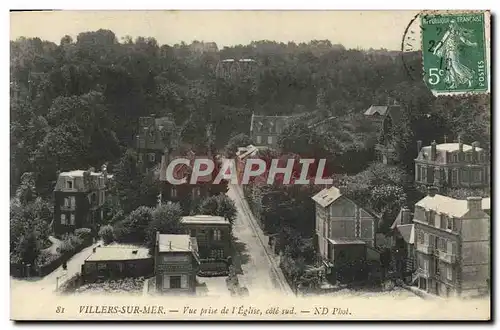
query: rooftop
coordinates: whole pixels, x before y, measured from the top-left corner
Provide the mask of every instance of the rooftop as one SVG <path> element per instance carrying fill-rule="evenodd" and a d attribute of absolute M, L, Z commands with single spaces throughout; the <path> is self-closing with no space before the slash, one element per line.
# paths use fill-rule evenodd
<path fill-rule="evenodd" d="M 249 145 L 245 147 L 239 147 L 238 150 L 239 151 L 235 154 L 241 159 L 243 159 L 249 156 L 251 156 L 255 154 L 259 151 L 259 149 L 253 145 Z"/>
<path fill-rule="evenodd" d="M 414 229 L 414 225 L 412 224 L 405 224 L 403 225 L 399 225 L 398 224 L 397 229 L 400 233 L 406 243 L 410 244 L 414 244 L 414 235 L 415 237 Z"/>
<path fill-rule="evenodd" d="M 422 207 L 428 210 L 432 210 L 438 213 L 445 214 L 450 216 L 459 218 L 465 215 L 469 211 L 468 202 L 467 200 L 460 200 L 437 194 L 434 197 L 427 196 L 422 199 L 416 203 L 416 206 Z"/>
<path fill-rule="evenodd" d="M 115 246 L 97 247 L 95 252 L 92 253 L 85 261 L 121 261 L 142 259 L 146 259 L 150 258 L 148 249 L 140 247 L 127 246 L 113 245 Z"/>
<path fill-rule="evenodd" d="M 444 151 L 451 152 L 459 151 L 460 145 L 459 143 L 444 143 L 440 144 L 436 144 L 436 150 L 440 151 Z M 466 152 L 471 151 L 473 147 L 472 146 L 467 144 L 463 144 L 463 151 Z M 426 146 L 422 148 L 422 149 L 426 151 L 428 150 L 430 151 L 431 150 L 431 146 Z M 481 148 L 476 146 L 476 150 L 479 151 L 484 150 Z"/>
<path fill-rule="evenodd" d="M 82 170 L 73 170 L 71 171 L 65 172 L 61 172 L 59 175 L 63 177 L 83 177 L 84 173 L 88 171 Z M 103 174 L 100 172 L 89 172 L 90 175 L 95 176 L 100 176 Z"/>
<path fill-rule="evenodd" d="M 330 239 L 332 238 L 327 238 L 327 239 L 331 244 L 336 245 L 364 245 L 367 243 L 363 241 L 358 239 L 339 238 Z"/>
<path fill-rule="evenodd" d="M 332 187 L 323 189 L 323 190 L 318 193 L 314 196 L 312 198 L 315 202 L 319 204 L 323 207 L 327 207 L 340 197 L 342 196 L 342 195 L 339 189 L 333 186 Z"/>
<path fill-rule="evenodd" d="M 365 115 L 373 115 L 377 114 L 383 116 L 386 114 L 389 107 L 387 106 L 381 106 L 373 105 L 364 112 Z"/>
<path fill-rule="evenodd" d="M 159 234 L 159 252 L 195 252 L 195 246 L 192 241 L 190 235 L 166 234 Z"/>
<path fill-rule="evenodd" d="M 223 217 L 219 216 L 205 215 L 195 215 L 193 216 L 186 216 L 182 217 L 181 222 L 181 223 L 188 224 L 231 224 L 228 220 Z"/>

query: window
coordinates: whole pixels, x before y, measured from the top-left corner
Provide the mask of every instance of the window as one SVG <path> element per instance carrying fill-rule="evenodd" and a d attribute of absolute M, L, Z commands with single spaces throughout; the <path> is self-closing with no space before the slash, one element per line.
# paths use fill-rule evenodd
<path fill-rule="evenodd" d="M 426 182 L 427 180 L 427 169 L 426 167 L 422 167 L 422 182 Z"/>
<path fill-rule="evenodd" d="M 424 245 L 429 246 L 429 236 L 430 236 L 429 234 L 424 232 Z"/>
<path fill-rule="evenodd" d="M 267 141 L 267 142 L 270 146 L 273 142 L 273 137 L 272 136 L 268 136 Z"/>
<path fill-rule="evenodd" d="M 261 144 L 262 140 L 262 138 L 259 134 L 258 136 L 257 134 L 256 139 L 257 144 Z"/>
<path fill-rule="evenodd" d="M 107 268 L 105 263 L 98 263 L 97 265 L 97 269 L 100 270 L 105 270 Z"/>
<path fill-rule="evenodd" d="M 65 214 L 61 214 L 61 224 L 65 224 L 63 225 L 67 224 L 66 220 L 66 216 Z"/>
<path fill-rule="evenodd" d="M 447 272 L 446 277 L 448 281 L 452 281 L 453 279 L 453 270 L 451 266 L 449 266 L 446 268 Z"/>
<path fill-rule="evenodd" d="M 421 259 L 422 263 L 420 268 L 426 273 L 428 272 L 429 266 L 429 261 L 427 259 L 423 259 L 422 261 Z"/>
<path fill-rule="evenodd" d="M 440 227 L 441 229 L 445 229 L 446 228 L 447 220 L 447 216 L 445 214 L 441 214 L 440 217 Z"/>
<path fill-rule="evenodd" d="M 75 225 L 75 216 L 76 215 L 72 214 L 70 216 L 70 225 Z"/>
<path fill-rule="evenodd" d="M 433 211 L 429 211 L 428 214 L 428 223 L 433 226 L 435 225 L 435 212 Z"/>
<path fill-rule="evenodd" d="M 219 229 L 214 229 L 213 232 L 213 239 L 217 241 L 220 241 L 221 239 L 221 230 Z"/>
<path fill-rule="evenodd" d="M 72 205 L 71 204 L 70 198 L 64 198 L 64 207 L 68 208 Z"/>
<path fill-rule="evenodd" d="M 436 275 L 439 275 L 440 274 L 440 270 L 439 265 L 440 267 L 439 259 L 435 258 L 434 261 L 434 270 Z"/>
<path fill-rule="evenodd" d="M 480 182 L 482 181 L 481 178 L 482 175 L 481 170 L 474 170 L 472 173 L 472 178 L 473 182 Z"/>
<path fill-rule="evenodd" d="M 171 276 L 169 277 L 170 287 L 168 288 L 176 289 L 180 289 L 181 287 L 181 276 Z"/>
<path fill-rule="evenodd" d="M 171 198 L 177 198 L 177 189 L 175 187 L 171 187 Z"/>
<path fill-rule="evenodd" d="M 196 197 L 200 197 L 201 194 L 200 189 L 199 187 L 195 187 L 193 190 L 193 196 Z"/>
<path fill-rule="evenodd" d="M 447 217 L 447 228 L 448 230 L 452 230 L 454 229 L 453 224 L 453 218 L 449 217 Z"/>
<path fill-rule="evenodd" d="M 453 162 L 456 163 L 458 162 L 458 156 L 455 152 L 455 154 L 453 154 Z"/>
<path fill-rule="evenodd" d="M 101 191 L 101 200 L 100 198 L 101 202 L 102 204 L 105 200 L 106 195 L 105 197 L 105 191 Z"/>
<path fill-rule="evenodd" d="M 421 180 L 421 166 L 419 165 L 417 165 L 417 171 L 416 169 L 417 179 L 416 179 L 419 183 Z"/>
<path fill-rule="evenodd" d="M 69 189 L 73 189 L 73 180 L 67 180 L 66 183 L 66 188 Z"/>
<path fill-rule="evenodd" d="M 458 171 L 457 169 L 453 169 L 452 172 L 452 185 L 455 186 L 458 184 Z"/>
<path fill-rule="evenodd" d="M 461 181 L 464 182 L 469 182 L 469 173 L 467 169 L 461 169 L 460 178 L 461 176 Z"/>
<path fill-rule="evenodd" d="M 224 251 L 221 249 L 215 249 L 211 251 L 211 258 L 218 259 L 223 259 L 224 257 Z"/>
<path fill-rule="evenodd" d="M 439 244 L 438 249 L 441 251 L 446 252 L 447 250 L 447 243 L 446 239 L 442 238 L 439 240 Z"/>
<path fill-rule="evenodd" d="M 466 155 L 466 160 L 467 162 L 471 162 L 471 155 L 472 154 L 468 153 Z"/>
<path fill-rule="evenodd" d="M 190 232 L 190 236 L 192 237 L 196 237 L 196 230 L 195 229 L 191 229 Z"/>

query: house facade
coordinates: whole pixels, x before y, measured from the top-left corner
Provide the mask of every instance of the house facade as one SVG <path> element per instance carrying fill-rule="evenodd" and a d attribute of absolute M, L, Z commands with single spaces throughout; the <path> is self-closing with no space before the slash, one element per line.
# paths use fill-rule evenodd
<path fill-rule="evenodd" d="M 330 187 L 322 190 L 312 198 L 315 202 L 316 206 L 316 216 L 315 227 L 317 244 L 319 252 L 326 268 L 343 268 L 346 259 L 352 262 L 362 262 L 366 257 L 366 246 L 375 247 L 375 232 L 378 222 L 378 217 L 372 213 L 360 207 L 351 200 L 341 194 L 338 188 L 334 187 Z"/>
<path fill-rule="evenodd" d="M 458 200 L 437 194 L 435 189 L 431 189 L 428 196 L 419 201 L 415 206 L 414 220 L 415 230 L 415 245 L 417 265 L 417 282 L 420 289 L 439 296 L 476 296 L 488 289 L 490 274 L 490 218 L 482 209 L 482 199 L 478 197 L 470 197 L 466 200 Z"/>
<path fill-rule="evenodd" d="M 95 232 L 103 219 L 103 206 L 107 198 L 108 188 L 108 182 L 112 177 L 107 172 L 106 166 L 102 165 L 101 172 L 78 170 L 59 173 L 54 191 L 54 213 L 53 230 L 56 235 L 61 235 L 65 233 L 72 233 L 75 229 L 82 228 L 90 228 Z"/>
<path fill-rule="evenodd" d="M 393 240 L 392 249 L 392 260 L 395 270 L 404 277 L 410 276 L 415 272 L 416 268 L 415 234 L 415 227 L 413 223 L 413 213 L 406 207 L 401 209 L 391 227 Z"/>
<path fill-rule="evenodd" d="M 139 120 L 138 129 L 136 137 L 136 148 L 138 155 L 138 159 L 140 167 L 144 171 L 160 164 L 162 156 L 167 152 L 168 153 L 174 147 L 173 144 L 175 141 L 175 124 L 172 118 L 168 117 L 163 117 L 157 118 L 153 116 L 148 116 L 146 117 L 140 117 Z"/>
<path fill-rule="evenodd" d="M 197 244 L 196 239 L 186 235 L 161 234 L 157 231 L 156 239 L 154 259 L 155 280 L 156 290 L 159 293 L 186 294 L 194 294 L 196 291 L 196 274 L 200 263 L 197 250 Z"/>
<path fill-rule="evenodd" d="M 402 110 L 401 106 L 395 102 L 390 103 L 389 100 L 388 105 L 372 105 L 363 113 L 366 117 L 380 125 L 380 131 L 379 140 L 375 147 L 377 159 L 384 164 L 393 164 L 396 160 L 396 150 L 394 142 L 393 128 L 400 124 Z"/>
<path fill-rule="evenodd" d="M 203 178 L 198 178 L 195 183 L 190 184 L 193 163 L 197 157 L 193 152 L 189 152 L 181 158 L 188 158 L 191 165 L 181 164 L 177 165 L 173 170 L 173 178 L 179 180 L 185 178 L 187 182 L 180 184 L 174 184 L 169 182 L 166 174 L 168 166 L 175 158 L 182 157 L 165 154 L 161 157 L 161 163 L 159 169 L 158 177 L 161 182 L 160 193 L 162 202 L 170 201 L 173 202 L 179 202 L 183 210 L 187 212 L 191 207 L 192 203 L 206 198 L 212 196 L 226 193 L 228 189 L 226 180 L 222 179 L 220 183 L 216 184 L 213 183 L 222 167 L 222 161 L 214 157 L 214 162 L 217 167 L 211 174 Z"/>
<path fill-rule="evenodd" d="M 219 216 L 205 215 L 194 215 L 192 216 L 184 216 L 181 220 L 181 224 L 187 234 L 196 239 L 198 246 L 198 251 L 200 259 L 226 260 L 232 254 L 231 245 L 231 226 L 229 221 L 223 217 Z"/>
<path fill-rule="evenodd" d="M 291 121 L 292 116 L 272 116 L 256 115 L 252 114 L 251 120 L 250 131 L 250 137 L 254 144 L 258 146 L 266 146 L 274 148 L 278 147 L 278 139 L 280 135 Z"/>
<path fill-rule="evenodd" d="M 153 258 L 150 256 L 147 248 L 127 246 L 121 246 L 117 245 L 115 246 L 95 247 L 91 255 L 86 259 L 82 268 L 82 274 L 85 278 L 85 282 L 92 282 L 98 279 L 102 279 L 106 280 L 123 278 L 148 277 L 153 274 Z"/>
<path fill-rule="evenodd" d="M 433 186 L 438 187 L 440 191 L 444 188 L 475 188 L 480 189 L 490 187 L 490 161 L 488 153 L 480 147 L 478 142 L 468 145 L 461 142 L 455 143 L 446 143 L 438 144 L 434 141 L 428 146 L 422 147 L 422 142 L 418 140 L 417 144 L 418 154 L 415 160 L 415 182 L 423 186 Z"/>

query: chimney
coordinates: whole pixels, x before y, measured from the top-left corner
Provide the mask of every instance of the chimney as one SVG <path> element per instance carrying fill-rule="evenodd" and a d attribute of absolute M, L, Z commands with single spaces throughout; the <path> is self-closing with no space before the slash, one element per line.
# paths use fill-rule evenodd
<path fill-rule="evenodd" d="M 92 251 L 93 251 L 94 254 L 96 251 L 96 247 L 94 247 Z"/>
<path fill-rule="evenodd" d="M 463 151 L 463 144 L 460 134 L 458 137 L 459 148 L 459 152 L 462 153 Z"/>
<path fill-rule="evenodd" d="M 444 143 L 447 143 L 447 135 L 444 135 L 444 139 L 443 137 Z"/>
<path fill-rule="evenodd" d="M 434 186 L 430 186 L 427 188 L 428 192 L 428 196 L 433 197 L 435 196 L 438 191 L 438 188 Z"/>
<path fill-rule="evenodd" d="M 417 142 L 417 154 L 421 152 L 420 151 L 422 148 L 422 142 L 423 141 L 419 140 Z"/>
<path fill-rule="evenodd" d="M 477 211 L 482 210 L 482 197 L 468 197 L 467 200 L 468 209 L 471 210 Z"/>
<path fill-rule="evenodd" d="M 412 223 L 411 218 L 411 213 L 409 208 L 405 207 L 404 206 L 401 212 L 401 224 L 410 224 Z"/>
<path fill-rule="evenodd" d="M 169 250 L 172 250 L 172 243 L 173 242 L 169 241 Z"/>
<path fill-rule="evenodd" d="M 436 159 L 437 153 L 437 149 L 436 147 L 437 145 L 435 140 L 433 140 L 431 144 L 431 161 L 435 161 Z"/>

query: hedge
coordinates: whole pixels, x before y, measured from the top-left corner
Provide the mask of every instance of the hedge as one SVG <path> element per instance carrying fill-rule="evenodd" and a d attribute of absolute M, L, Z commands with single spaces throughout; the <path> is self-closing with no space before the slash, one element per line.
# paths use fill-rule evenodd
<path fill-rule="evenodd" d="M 39 276 L 43 277 L 47 275 L 52 272 L 60 266 L 65 262 L 72 258 L 75 254 L 81 252 L 85 248 L 93 244 L 92 238 L 85 240 L 82 243 L 70 250 L 62 253 L 59 258 L 52 261 L 47 264 L 42 265 L 38 267 L 38 272 Z"/>

